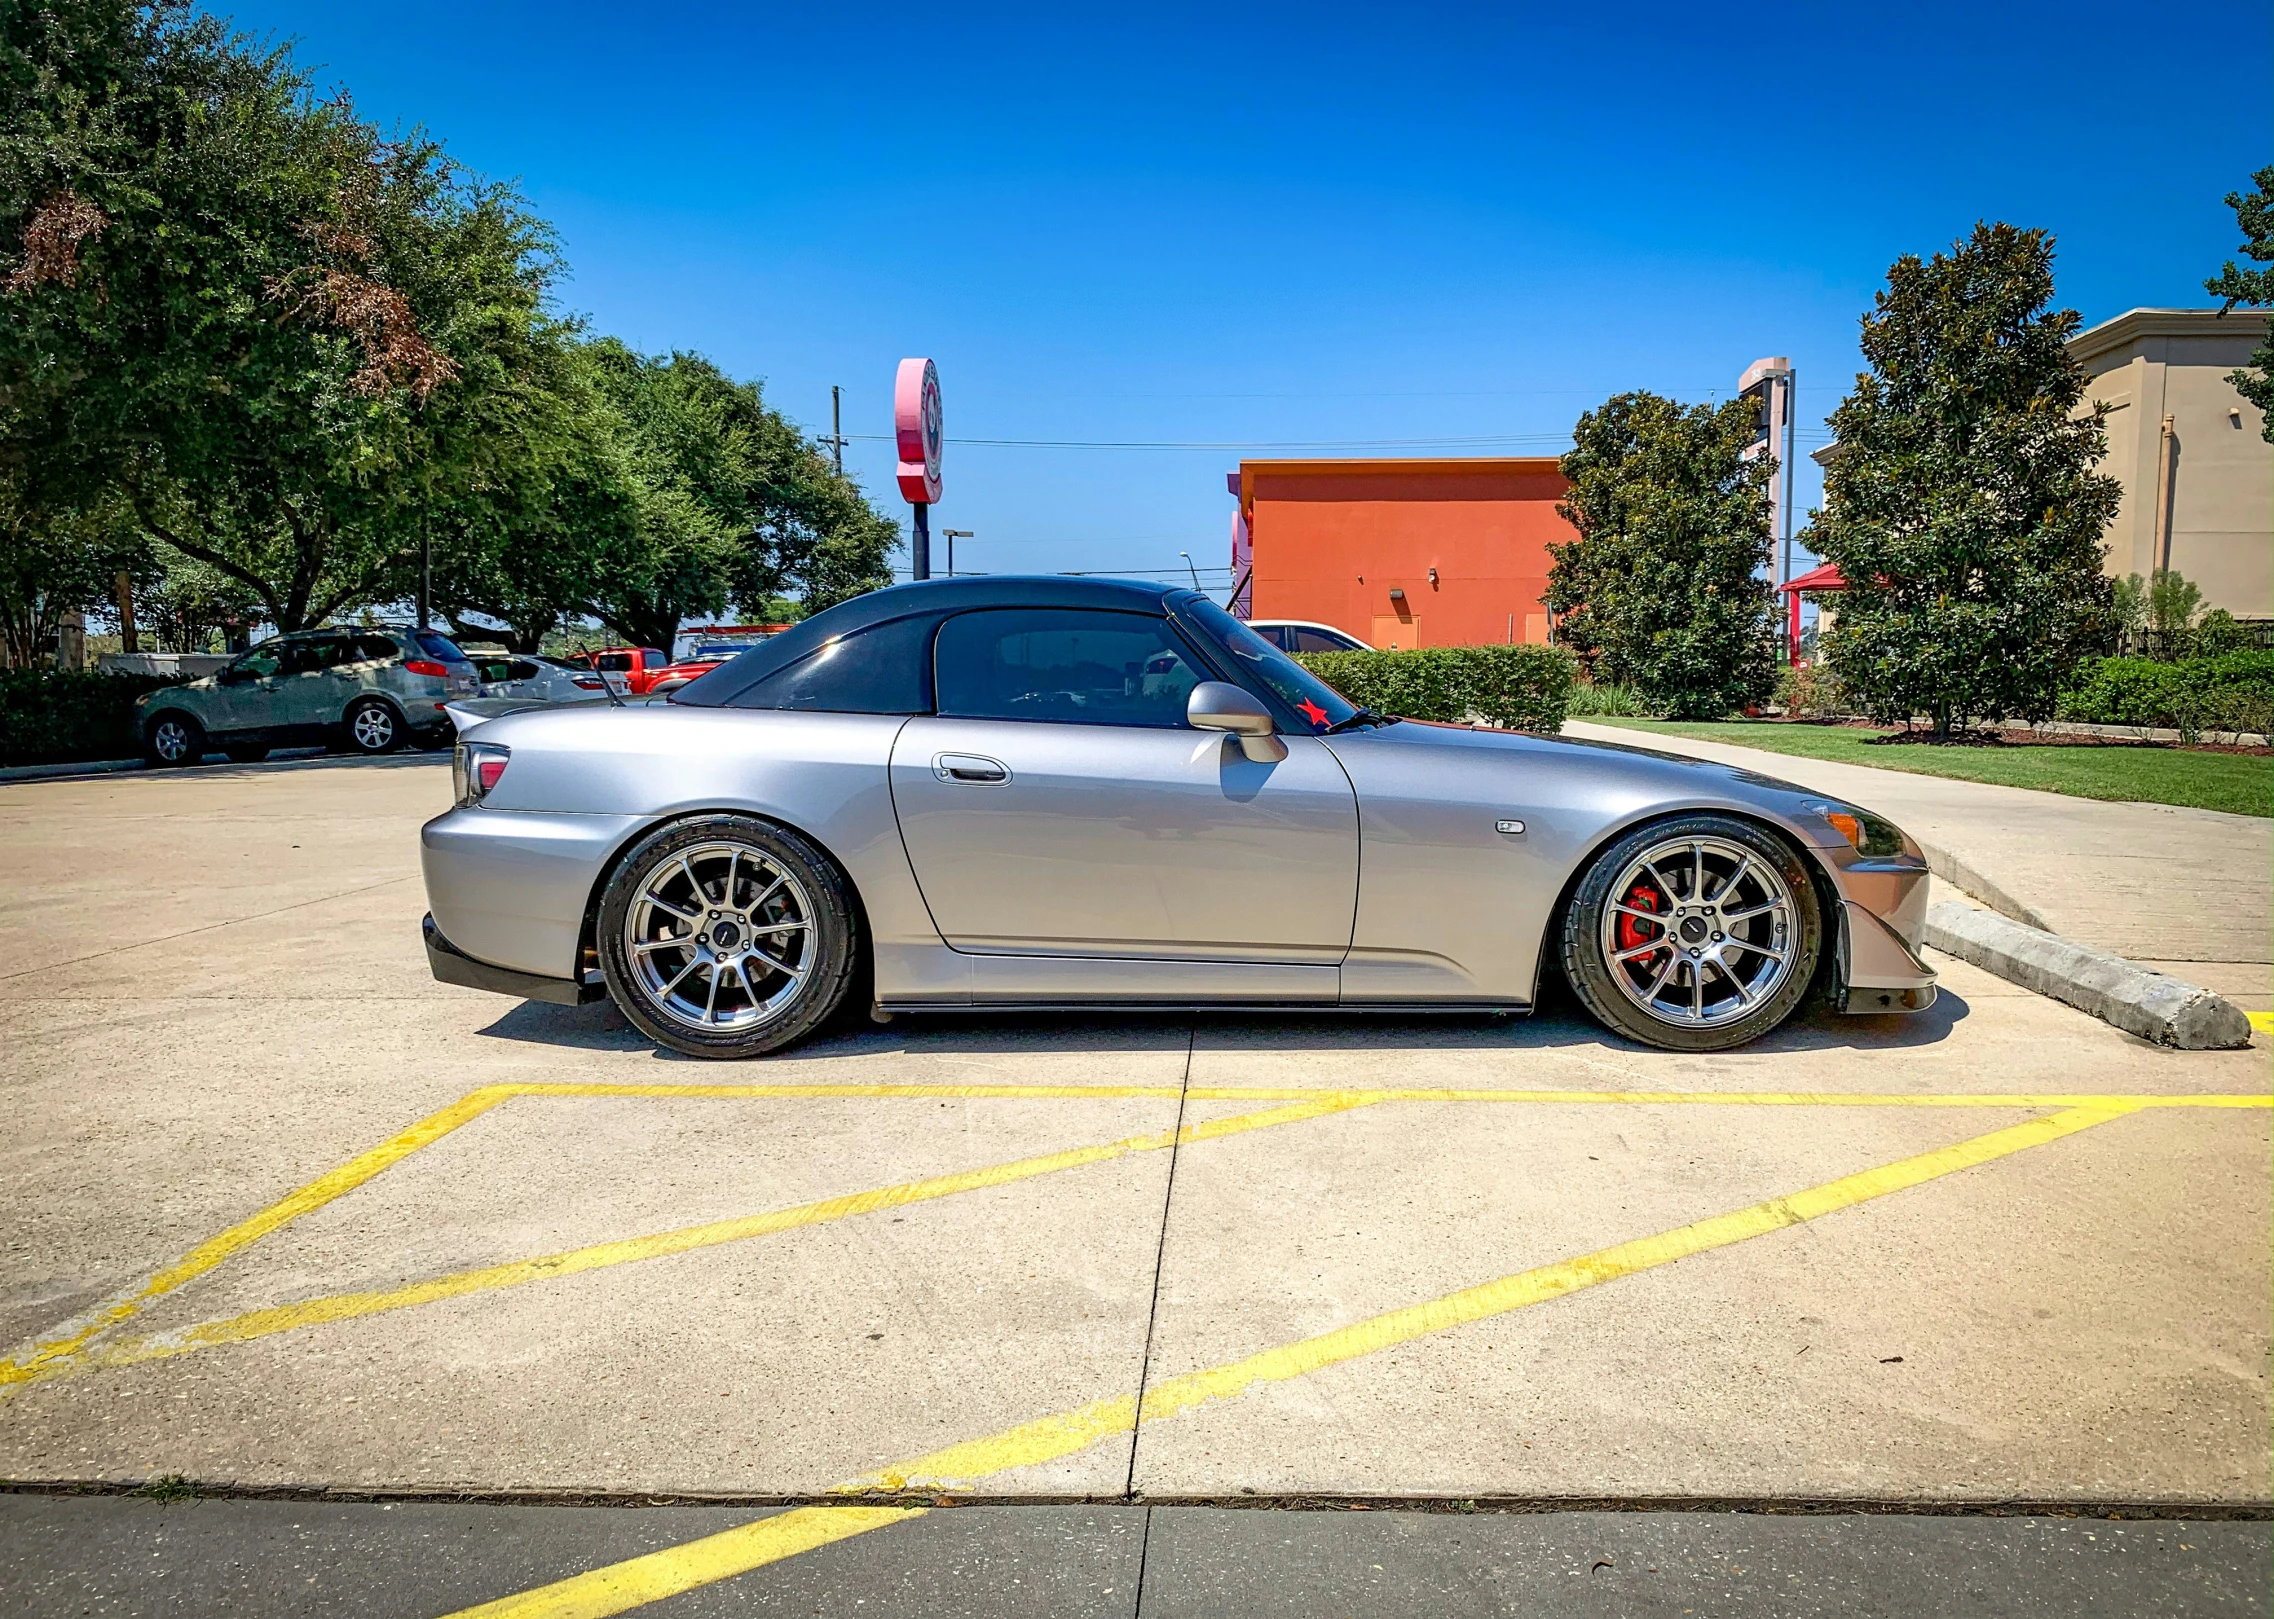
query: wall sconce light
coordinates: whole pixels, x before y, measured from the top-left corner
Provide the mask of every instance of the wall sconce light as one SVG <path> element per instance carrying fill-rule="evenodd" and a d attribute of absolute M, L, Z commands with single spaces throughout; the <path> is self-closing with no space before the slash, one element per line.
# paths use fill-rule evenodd
<path fill-rule="evenodd" d="M 1402 602 L 1406 599 L 1405 592 L 1400 588 L 1392 588 L 1389 592 L 1389 599 L 1394 602 Z"/>
<path fill-rule="evenodd" d="M 1437 568 L 1431 567 L 1427 572 L 1428 582 L 1432 589 L 1438 588 L 1439 576 Z"/>

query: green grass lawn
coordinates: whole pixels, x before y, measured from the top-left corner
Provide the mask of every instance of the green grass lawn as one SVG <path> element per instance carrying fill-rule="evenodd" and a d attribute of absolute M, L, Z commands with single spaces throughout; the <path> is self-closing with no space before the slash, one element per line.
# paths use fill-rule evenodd
<path fill-rule="evenodd" d="M 1871 739 L 1884 733 L 1857 728 L 1753 721 L 1691 722 L 1605 717 L 1591 722 L 1844 763 L 2055 792 L 2094 799 L 2154 802 L 2265 817 L 2274 815 L 2274 761 L 2261 757 L 2149 747 L 2034 745 L 2002 747 L 1945 747 L 1875 744 Z"/>

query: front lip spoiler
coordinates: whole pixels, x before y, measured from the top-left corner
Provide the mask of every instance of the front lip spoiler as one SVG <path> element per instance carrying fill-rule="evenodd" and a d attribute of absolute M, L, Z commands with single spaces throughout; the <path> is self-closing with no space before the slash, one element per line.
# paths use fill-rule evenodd
<path fill-rule="evenodd" d="M 585 983 L 496 967 L 464 954 L 441 933 L 430 913 L 422 918 L 422 932 L 430 970 L 436 981 L 508 995 L 516 998 L 572 1006 L 584 1004 L 604 998 L 608 992 L 602 983 Z"/>

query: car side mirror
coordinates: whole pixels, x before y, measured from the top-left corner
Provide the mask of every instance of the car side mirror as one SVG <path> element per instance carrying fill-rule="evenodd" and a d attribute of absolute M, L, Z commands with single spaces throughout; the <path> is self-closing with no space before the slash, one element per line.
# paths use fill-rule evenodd
<path fill-rule="evenodd" d="M 1288 749 L 1276 734 L 1274 718 L 1253 695 L 1238 686 L 1223 682 L 1200 682 L 1189 695 L 1186 716 L 1188 724 L 1197 729 L 1228 733 L 1237 738 L 1246 757 L 1255 762 L 1274 763 L 1287 759 Z"/>

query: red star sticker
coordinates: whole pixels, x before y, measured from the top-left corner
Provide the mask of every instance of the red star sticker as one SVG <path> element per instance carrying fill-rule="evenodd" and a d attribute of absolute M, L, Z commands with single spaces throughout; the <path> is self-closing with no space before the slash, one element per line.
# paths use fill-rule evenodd
<path fill-rule="evenodd" d="M 1300 709 L 1314 726 L 1324 726 L 1328 719 L 1327 713 L 1313 701 L 1307 699 L 1300 704 Z"/>

